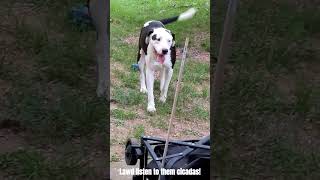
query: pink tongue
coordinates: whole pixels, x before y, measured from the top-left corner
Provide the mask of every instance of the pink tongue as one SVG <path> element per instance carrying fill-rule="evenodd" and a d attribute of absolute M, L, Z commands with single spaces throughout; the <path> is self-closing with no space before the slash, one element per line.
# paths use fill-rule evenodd
<path fill-rule="evenodd" d="M 165 63 L 164 62 L 164 58 L 165 59 L 163 55 L 157 55 L 157 61 L 161 64 Z"/>

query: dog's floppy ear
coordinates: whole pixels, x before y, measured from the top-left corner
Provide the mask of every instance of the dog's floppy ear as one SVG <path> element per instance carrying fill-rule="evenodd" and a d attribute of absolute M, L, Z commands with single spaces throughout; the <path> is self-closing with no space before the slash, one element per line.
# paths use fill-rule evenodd
<path fill-rule="evenodd" d="M 171 33 L 173 38 L 172 43 L 172 47 L 175 47 L 175 34 L 173 33 Z"/>
<path fill-rule="evenodd" d="M 150 30 L 147 34 L 145 41 L 146 45 L 147 44 L 149 43 L 149 39 L 150 35 L 155 31 L 152 30 L 154 29 Z"/>
<path fill-rule="evenodd" d="M 170 48 L 171 52 L 170 57 L 171 55 L 172 69 L 174 67 L 176 59 L 176 48 L 177 47 L 173 46 Z"/>
<path fill-rule="evenodd" d="M 148 36 L 149 36 L 155 31 L 153 29 L 148 32 Z"/>
<path fill-rule="evenodd" d="M 176 59 L 176 54 L 175 39 L 175 35 L 176 34 L 172 33 L 173 40 L 172 41 L 172 45 L 170 49 L 171 51 L 171 55 L 170 53 L 171 57 L 172 67 L 173 69 Z"/>

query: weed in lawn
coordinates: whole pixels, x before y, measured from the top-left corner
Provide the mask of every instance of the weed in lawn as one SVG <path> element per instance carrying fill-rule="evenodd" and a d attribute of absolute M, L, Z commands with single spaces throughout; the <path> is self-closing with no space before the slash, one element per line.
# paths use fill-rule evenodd
<path fill-rule="evenodd" d="M 209 88 L 205 88 L 203 89 L 202 90 L 202 95 L 201 93 L 202 98 L 207 99 L 208 99 L 209 95 L 210 90 L 209 92 L 210 89 Z"/>
<path fill-rule="evenodd" d="M 184 76 L 183 78 L 185 82 L 190 82 L 197 85 L 200 85 L 204 83 L 208 83 L 209 77 L 209 66 L 208 64 L 198 63 L 193 62 L 189 61 L 185 68 L 184 73 L 185 71 Z"/>
<path fill-rule="evenodd" d="M 111 157 L 111 162 L 119 162 L 121 159 L 118 155 L 114 154 L 112 154 Z"/>
<path fill-rule="evenodd" d="M 199 136 L 199 133 L 191 129 L 187 129 L 182 132 L 182 133 L 188 136 L 191 136 L 189 135 L 194 136 Z"/>
<path fill-rule="evenodd" d="M 124 120 L 128 120 L 132 119 L 136 117 L 136 114 L 133 112 L 128 112 L 121 109 L 115 109 L 111 111 L 111 116 L 118 119 Z"/>
<path fill-rule="evenodd" d="M 123 126 L 125 122 L 126 121 L 132 119 L 134 119 L 136 116 L 136 114 L 132 112 L 121 110 L 123 109 L 115 109 L 111 111 L 111 116 L 115 118 L 114 120 L 117 127 L 118 126 Z"/>
<path fill-rule="evenodd" d="M 157 102 L 158 102 L 156 109 L 157 107 L 157 115 L 165 117 L 169 115 L 171 113 L 171 109 L 170 105 L 172 104 L 172 101 L 167 100 L 166 104 L 160 103 L 162 102 L 156 101 Z"/>
<path fill-rule="evenodd" d="M 118 142 L 118 140 L 114 138 L 111 138 L 110 141 L 110 145 L 116 145 Z"/>
<path fill-rule="evenodd" d="M 168 128 L 168 121 L 169 117 L 153 117 L 155 118 L 150 118 L 149 121 L 152 127 L 161 129 L 166 131 Z"/>
<path fill-rule="evenodd" d="M 209 120 L 209 114 L 207 110 L 205 110 L 201 107 L 197 106 L 198 107 L 195 107 L 191 113 L 196 120 L 200 119 L 203 120 Z"/>
<path fill-rule="evenodd" d="M 124 87 L 135 89 L 138 89 L 140 81 L 139 82 L 139 77 L 138 73 L 129 73 L 131 74 L 123 73 L 119 73 L 118 75 L 121 80 L 123 80 L 120 82 L 122 82 Z"/>
<path fill-rule="evenodd" d="M 143 125 L 138 125 L 134 127 L 133 132 L 133 137 L 137 139 L 141 139 L 139 138 L 145 134 L 145 129 Z"/>
<path fill-rule="evenodd" d="M 143 103 L 145 99 L 144 95 L 139 92 L 139 91 L 131 89 L 127 89 L 127 91 L 124 90 L 126 89 L 120 88 L 116 88 L 113 93 L 114 93 L 114 99 L 119 103 L 123 105 L 138 105 Z"/>
<path fill-rule="evenodd" d="M 188 85 L 183 85 L 181 89 L 180 88 L 179 97 L 180 95 L 179 99 L 183 102 L 185 101 L 188 102 L 193 100 L 191 99 L 197 98 L 198 94 L 197 93 L 193 87 L 194 86 Z"/>

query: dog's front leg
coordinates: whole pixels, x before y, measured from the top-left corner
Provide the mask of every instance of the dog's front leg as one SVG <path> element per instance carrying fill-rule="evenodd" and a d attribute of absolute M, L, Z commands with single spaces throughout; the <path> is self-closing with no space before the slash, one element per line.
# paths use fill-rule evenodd
<path fill-rule="evenodd" d="M 140 74 L 140 92 L 145 93 L 147 93 L 147 91 L 145 79 L 145 55 L 142 51 L 141 53 L 141 56 L 139 62 L 138 62 Z"/>
<path fill-rule="evenodd" d="M 160 101 L 164 103 L 166 101 L 168 89 L 173 73 L 173 69 L 170 67 L 171 68 L 167 68 L 163 71 L 165 71 L 165 78 L 163 88 L 161 90 Z"/>
<path fill-rule="evenodd" d="M 160 77 L 160 91 L 162 92 L 164 87 L 165 79 L 165 72 L 166 74 L 165 69 L 164 67 L 161 68 Z"/>
<path fill-rule="evenodd" d="M 147 86 L 148 100 L 148 104 L 147 111 L 150 112 L 155 112 L 156 110 L 154 100 L 153 88 L 154 84 L 154 71 L 147 63 L 146 70 L 146 74 Z"/>

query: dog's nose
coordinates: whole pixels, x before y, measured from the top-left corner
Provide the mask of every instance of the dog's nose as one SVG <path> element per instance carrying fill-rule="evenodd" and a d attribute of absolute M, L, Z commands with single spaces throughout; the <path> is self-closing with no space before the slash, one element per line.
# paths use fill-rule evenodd
<path fill-rule="evenodd" d="M 168 49 L 163 49 L 162 52 L 163 54 L 167 54 L 168 53 Z"/>

